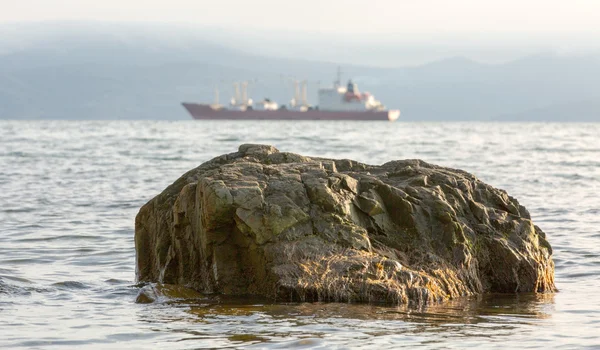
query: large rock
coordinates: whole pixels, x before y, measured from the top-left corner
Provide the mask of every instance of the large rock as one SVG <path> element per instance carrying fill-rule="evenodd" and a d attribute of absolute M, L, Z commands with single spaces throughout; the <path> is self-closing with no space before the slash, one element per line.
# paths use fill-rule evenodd
<path fill-rule="evenodd" d="M 241 145 L 238 152 L 220 156 L 188 172 L 141 208 L 136 218 L 135 235 L 138 281 L 183 285 L 204 293 L 221 293 L 235 295 L 260 295 L 280 300 L 377 301 L 397 303 L 440 301 L 455 297 L 481 293 L 550 292 L 555 290 L 552 251 L 543 231 L 532 223 L 528 211 L 505 192 L 485 184 L 472 175 L 463 171 L 432 165 L 419 160 L 392 161 L 377 167 L 348 160 L 333 160 L 280 152 L 272 146 Z"/>

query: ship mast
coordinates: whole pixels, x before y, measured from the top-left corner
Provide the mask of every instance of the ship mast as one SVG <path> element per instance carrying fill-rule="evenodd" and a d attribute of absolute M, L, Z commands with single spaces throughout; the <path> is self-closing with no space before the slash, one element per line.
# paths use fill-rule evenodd
<path fill-rule="evenodd" d="M 299 82 L 298 80 L 294 80 L 294 92 L 295 90 L 294 97 L 294 108 L 300 101 L 300 95 Z"/>
<path fill-rule="evenodd" d="M 247 89 L 248 83 L 249 82 L 246 81 L 242 82 L 242 102 L 244 106 L 247 106 L 248 104 L 248 98 Z"/>
<path fill-rule="evenodd" d="M 336 82 L 335 80 L 334 85 L 336 88 L 341 86 L 341 68 L 342 67 L 338 66 L 337 71 Z"/>
<path fill-rule="evenodd" d="M 302 104 L 303 106 L 307 106 L 308 105 L 307 98 L 307 82 L 305 79 L 302 83 Z"/>
<path fill-rule="evenodd" d="M 238 105 L 240 101 L 240 87 L 239 82 L 235 82 L 233 83 L 234 91 L 234 99 L 235 105 Z"/>

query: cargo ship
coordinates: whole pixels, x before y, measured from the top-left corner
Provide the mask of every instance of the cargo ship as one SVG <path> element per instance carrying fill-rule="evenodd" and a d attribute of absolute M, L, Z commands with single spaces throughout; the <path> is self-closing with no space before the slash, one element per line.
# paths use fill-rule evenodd
<path fill-rule="evenodd" d="M 357 84 L 349 80 L 345 87 L 341 85 L 338 71 L 338 78 L 331 87 L 318 89 L 318 105 L 312 106 L 307 103 L 307 82 L 294 82 L 295 94 L 288 105 L 281 105 L 269 99 L 265 99 L 255 104 L 252 99 L 248 98 L 247 89 L 248 82 L 234 83 L 234 94 L 228 106 L 221 105 L 218 100 L 219 92 L 215 90 L 215 103 L 211 104 L 191 103 L 181 103 L 194 119 L 203 120 L 341 120 L 394 121 L 400 117 L 400 110 L 388 110 L 368 92 L 360 93 Z"/>

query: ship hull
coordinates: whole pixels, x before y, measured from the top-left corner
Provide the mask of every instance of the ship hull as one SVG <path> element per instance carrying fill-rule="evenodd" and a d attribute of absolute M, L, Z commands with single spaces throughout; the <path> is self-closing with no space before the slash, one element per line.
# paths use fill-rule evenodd
<path fill-rule="evenodd" d="M 182 103 L 182 104 L 194 119 L 203 120 L 363 120 L 374 121 L 378 120 L 385 121 L 393 121 L 399 118 L 400 110 L 378 111 L 327 111 L 311 110 L 305 111 L 283 110 L 247 110 L 243 111 L 239 110 L 217 109 L 208 104 Z"/>

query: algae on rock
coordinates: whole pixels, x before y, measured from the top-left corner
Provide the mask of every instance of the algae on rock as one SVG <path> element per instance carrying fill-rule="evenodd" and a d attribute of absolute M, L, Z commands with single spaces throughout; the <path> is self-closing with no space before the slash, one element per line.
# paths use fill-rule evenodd
<path fill-rule="evenodd" d="M 392 161 L 377 167 L 348 160 L 333 160 L 280 152 L 272 146 L 240 145 L 238 152 L 220 156 L 188 172 L 140 209 L 135 224 L 136 261 L 139 281 L 183 285 L 204 293 L 221 293 L 235 295 L 259 295 L 281 300 L 359 301 L 401 303 L 423 303 L 482 293 L 555 292 L 552 251 L 543 231 L 533 224 L 526 209 L 504 191 L 491 187 L 464 171 L 432 165 L 419 160 Z"/>

